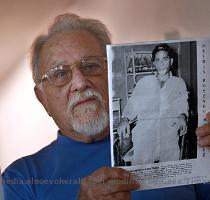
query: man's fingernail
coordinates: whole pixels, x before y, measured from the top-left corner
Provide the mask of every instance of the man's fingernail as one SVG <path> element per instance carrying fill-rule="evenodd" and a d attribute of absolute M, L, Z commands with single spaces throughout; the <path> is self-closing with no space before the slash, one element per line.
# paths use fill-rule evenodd
<path fill-rule="evenodd" d="M 203 145 L 201 140 L 198 140 L 197 143 L 200 147 L 201 146 Z"/>
<path fill-rule="evenodd" d="M 137 181 L 135 181 L 135 184 L 138 189 L 140 187 L 140 183 Z"/>
<path fill-rule="evenodd" d="M 200 132 L 200 130 L 198 128 L 196 131 L 197 136 Z"/>
<path fill-rule="evenodd" d="M 131 176 L 131 174 L 126 172 L 122 175 L 126 178 L 130 178 Z"/>

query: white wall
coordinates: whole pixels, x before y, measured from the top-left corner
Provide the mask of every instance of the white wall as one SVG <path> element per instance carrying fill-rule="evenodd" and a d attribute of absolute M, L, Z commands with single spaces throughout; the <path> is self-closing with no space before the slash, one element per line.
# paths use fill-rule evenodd
<path fill-rule="evenodd" d="M 43 107 L 39 103 L 36 99 L 35 95 L 33 91 L 33 82 L 31 77 L 31 73 L 29 69 L 25 60 L 19 64 L 19 70 L 14 74 L 12 76 L 10 80 L 5 87 L 1 90 L 0 111 L 0 127 L 1 133 L 0 148 L 1 168 L 3 169 L 10 163 L 20 157 L 33 153 L 39 149 L 52 141 L 56 137 L 56 133 L 57 129 L 53 122 L 51 118 L 49 118 Z"/>
<path fill-rule="evenodd" d="M 151 41 L 169 38 L 176 39 L 177 37 L 182 38 L 210 36 L 210 28 L 209 24 L 210 12 L 210 2 L 207 0 L 119 0 L 93 0 L 59 1 L 53 8 L 49 0 L 43 0 L 36 1 L 36 5 L 29 5 L 30 1 L 18 1 L 25 4 L 22 8 L 19 4 L 19 10 L 15 9 L 11 2 L 11 8 L 15 12 L 10 12 L 10 17 L 6 11 L 0 21 L 0 28 L 6 18 L 8 22 L 7 27 L 4 23 L 4 31 L 0 35 L 1 40 L 4 40 L 4 45 L 0 47 L 0 56 L 5 70 L 0 70 L 2 73 L 0 77 L 0 155 L 1 169 L 3 170 L 13 161 L 21 157 L 35 152 L 49 143 L 55 138 L 57 129 L 52 120 L 47 115 L 42 107 L 36 99 L 33 90 L 33 84 L 28 66 L 28 57 L 27 52 L 33 39 L 37 33 L 44 31 L 51 18 L 56 15 L 67 11 L 76 13 L 84 17 L 98 18 L 104 22 L 109 28 L 113 35 L 113 43 Z M 33 23 L 25 24 L 14 19 L 23 14 L 20 19 L 24 19 L 24 9 L 28 9 L 26 18 Z M 41 8 L 44 3 L 45 6 L 42 15 L 37 16 L 37 10 L 38 4 Z M 21 29 L 16 28 L 12 31 L 11 27 L 19 27 L 21 23 Z M 9 35 L 11 37 L 11 41 L 7 38 L 6 43 L 4 39 Z M 49 9 L 46 3 L 48 1 Z"/>

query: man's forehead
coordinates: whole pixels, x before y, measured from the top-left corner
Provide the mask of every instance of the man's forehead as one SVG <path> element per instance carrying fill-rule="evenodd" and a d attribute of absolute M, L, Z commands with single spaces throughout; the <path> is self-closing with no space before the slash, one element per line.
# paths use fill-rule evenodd
<path fill-rule="evenodd" d="M 89 43 L 88 45 L 84 45 L 86 44 L 90 41 L 89 40 L 93 39 L 91 35 L 89 33 L 82 31 L 76 31 L 74 32 L 69 32 L 59 33 L 53 36 L 48 40 L 44 46 L 45 49 L 54 48 L 58 47 L 61 49 L 71 47 L 72 47 L 78 48 L 82 46 L 86 47 L 85 46 L 89 47 Z"/>
<path fill-rule="evenodd" d="M 159 56 L 168 56 L 168 51 L 164 50 L 162 50 L 158 51 L 155 55 L 156 58 L 157 54 Z"/>
<path fill-rule="evenodd" d="M 57 58 L 64 59 L 71 59 L 87 56 L 89 56 L 85 54 L 90 54 L 103 53 L 103 51 L 98 41 L 89 33 L 85 31 L 74 31 L 72 32 L 59 33 L 49 39 L 45 45 L 43 47 L 41 53 L 41 62 L 44 62 L 46 66 L 47 65 L 51 65 L 55 62 L 57 62 L 56 60 L 52 60 Z"/>
<path fill-rule="evenodd" d="M 57 53 L 61 52 L 63 53 L 68 50 L 74 50 L 82 48 L 86 48 L 86 46 L 82 45 L 75 40 L 63 39 L 59 38 L 61 39 L 57 39 L 47 42 L 48 43 L 44 46 L 43 51 L 44 52 L 53 53 Z"/>

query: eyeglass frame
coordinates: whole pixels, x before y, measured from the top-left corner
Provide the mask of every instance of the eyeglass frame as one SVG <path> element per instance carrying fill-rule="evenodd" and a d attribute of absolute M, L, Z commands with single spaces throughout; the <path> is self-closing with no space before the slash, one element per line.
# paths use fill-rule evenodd
<path fill-rule="evenodd" d="M 61 87 L 67 84 L 71 79 L 65 84 L 58 86 L 55 85 L 50 82 L 48 78 L 48 73 L 53 70 L 55 70 L 64 66 L 68 66 L 70 68 L 68 69 L 72 71 L 72 69 L 77 68 L 75 67 L 79 64 L 78 63 L 80 64 L 86 60 L 90 58 L 103 58 L 104 62 L 107 62 L 107 58 L 104 56 L 87 56 L 89 57 L 84 57 L 78 61 L 74 63 L 69 65 L 70 64 L 60 64 L 56 67 L 52 67 L 52 65 L 49 70 L 44 74 L 43 74 L 39 80 L 38 84 L 37 85 L 41 84 L 44 80 L 47 80 L 50 85 L 57 87 Z M 106 66 L 104 63 L 103 67 L 105 70 L 105 66 Z M 95 76 L 101 75 L 99 74 L 103 74 L 101 73 L 96 75 Z M 92 76 L 94 76 L 93 74 Z"/>

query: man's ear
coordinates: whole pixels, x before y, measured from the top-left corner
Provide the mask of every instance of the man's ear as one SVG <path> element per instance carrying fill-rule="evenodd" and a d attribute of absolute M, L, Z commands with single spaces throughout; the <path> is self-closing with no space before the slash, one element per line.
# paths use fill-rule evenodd
<path fill-rule="evenodd" d="M 174 59 L 172 57 L 170 60 L 170 66 L 174 65 L 173 64 Z"/>
<path fill-rule="evenodd" d="M 47 100 L 45 94 L 42 89 L 37 86 L 35 86 L 34 89 L 35 94 L 40 103 L 42 104 L 49 116 L 51 116 L 50 112 L 48 108 L 48 105 Z"/>
<path fill-rule="evenodd" d="M 153 65 L 156 69 L 156 64 L 154 60 L 153 63 Z"/>

